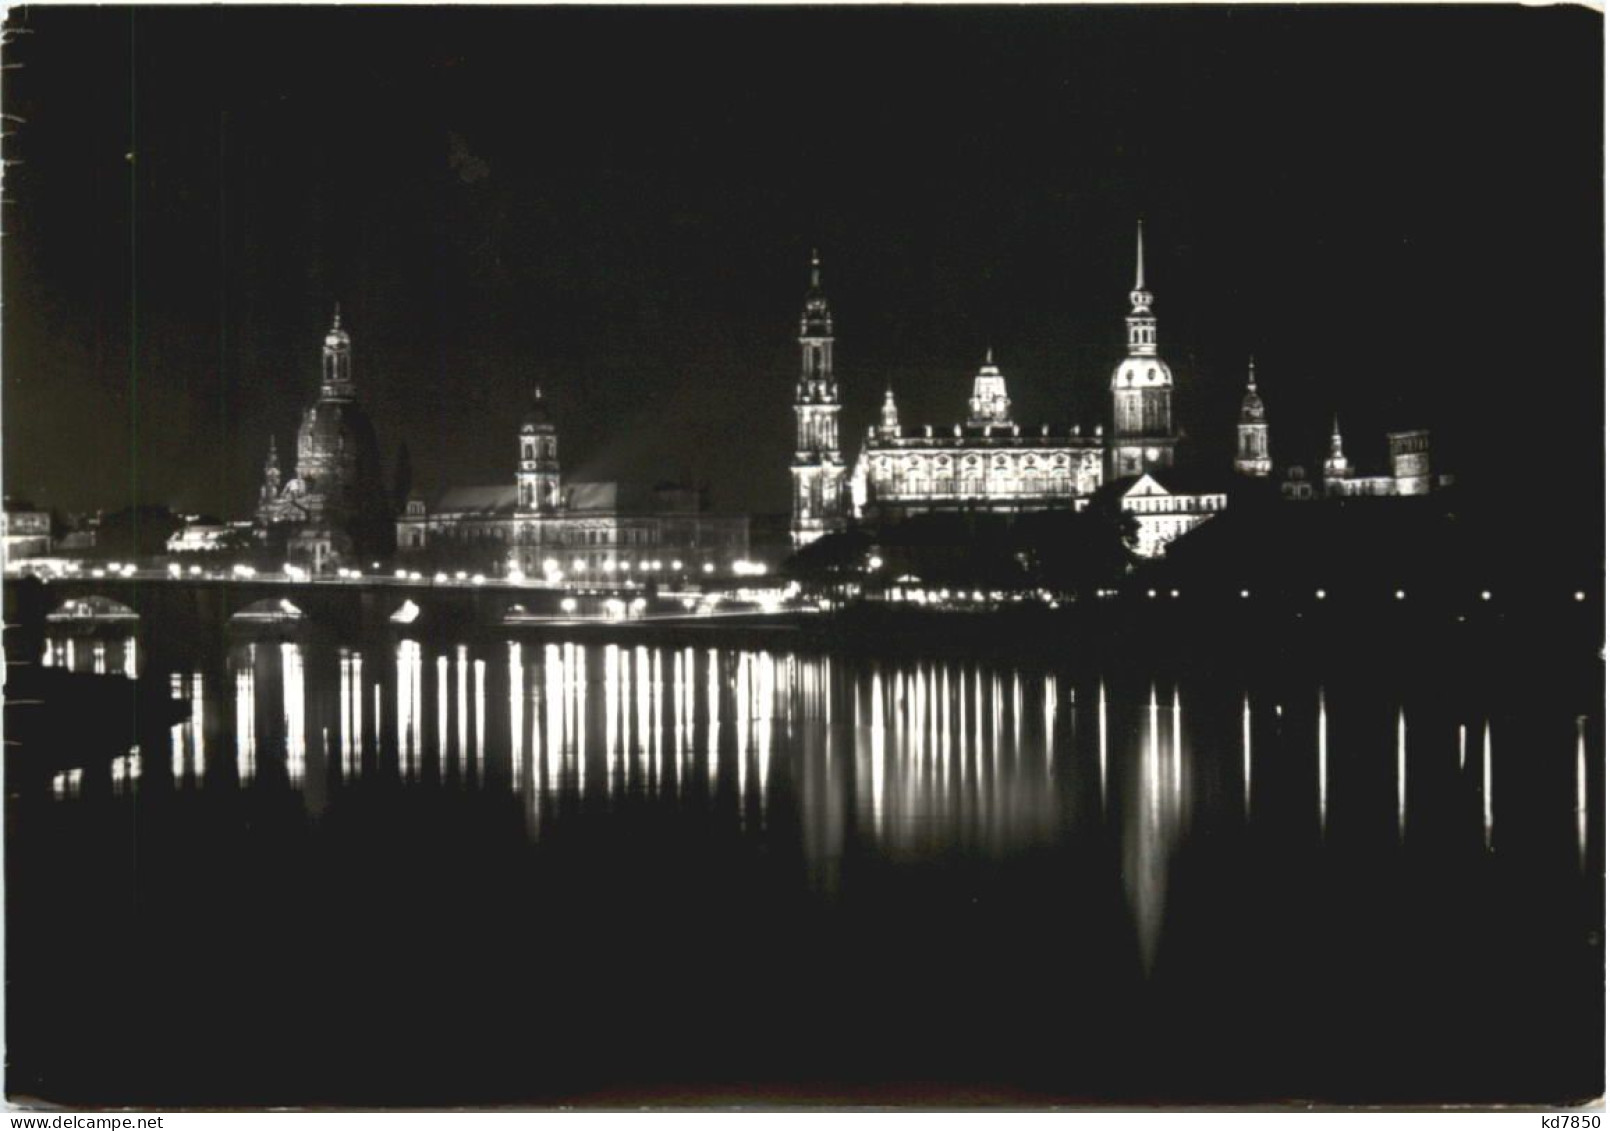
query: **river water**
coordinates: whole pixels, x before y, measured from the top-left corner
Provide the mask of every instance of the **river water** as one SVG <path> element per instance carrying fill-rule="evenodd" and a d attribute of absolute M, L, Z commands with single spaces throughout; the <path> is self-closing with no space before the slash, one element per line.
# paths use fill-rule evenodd
<path fill-rule="evenodd" d="M 1365 666 L 1105 663 L 1088 655 L 1061 667 L 729 647 L 716 635 L 688 643 L 608 643 L 555 630 L 351 643 L 261 628 L 192 655 L 170 642 L 159 673 L 192 710 L 164 748 L 135 750 L 7 802 L 9 1091 L 72 1103 L 419 1104 L 738 1102 L 951 1103 L 1554 1102 L 1598 1094 L 1603 1084 L 1602 721 L 1592 697 L 1505 695 L 1505 679 L 1383 675 Z M 93 662 L 114 672 L 146 658 L 115 640 Z"/>

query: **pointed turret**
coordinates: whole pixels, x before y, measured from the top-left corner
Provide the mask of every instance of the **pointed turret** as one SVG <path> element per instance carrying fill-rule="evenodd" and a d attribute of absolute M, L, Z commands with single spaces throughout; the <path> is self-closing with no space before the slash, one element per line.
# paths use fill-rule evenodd
<path fill-rule="evenodd" d="M 1342 493 L 1341 483 L 1352 476 L 1352 466 L 1345 455 L 1338 415 L 1333 415 L 1333 426 L 1330 438 L 1329 455 L 1325 462 L 1323 476 L 1328 494 Z"/>
<path fill-rule="evenodd" d="M 281 485 L 281 472 L 277 450 L 276 438 L 271 435 L 264 467 L 264 479 L 261 491 L 261 502 L 269 503 L 278 498 Z"/>
<path fill-rule="evenodd" d="M 886 394 L 881 410 L 879 432 L 883 438 L 891 438 L 898 437 L 900 433 L 900 426 L 897 406 L 891 384 L 886 390 Z"/>

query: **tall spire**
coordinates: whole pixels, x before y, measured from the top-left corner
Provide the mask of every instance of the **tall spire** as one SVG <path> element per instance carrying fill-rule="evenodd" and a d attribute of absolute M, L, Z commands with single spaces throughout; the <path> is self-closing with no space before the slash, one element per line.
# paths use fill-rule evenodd
<path fill-rule="evenodd" d="M 1153 297 L 1151 293 L 1146 287 L 1144 273 L 1144 246 L 1143 223 L 1137 219 L 1136 240 L 1136 275 L 1134 288 L 1131 292 L 1132 316 L 1150 316 Z M 1131 345 L 1137 344 L 1132 333 Z M 1150 344 L 1155 344 L 1154 338 Z"/>
<path fill-rule="evenodd" d="M 1249 354 L 1247 384 L 1248 392 L 1256 392 L 1255 358 Z"/>
<path fill-rule="evenodd" d="M 813 248 L 811 254 L 811 287 L 815 289 L 820 287 L 820 259 L 817 249 Z"/>
<path fill-rule="evenodd" d="M 1137 219 L 1136 244 L 1136 251 L 1137 257 L 1135 291 L 1141 291 L 1145 290 L 1144 275 L 1144 243 L 1143 220 Z"/>
<path fill-rule="evenodd" d="M 339 331 L 341 326 L 340 311 L 340 304 L 338 300 L 334 303 L 334 312 L 333 317 L 332 330 Z"/>

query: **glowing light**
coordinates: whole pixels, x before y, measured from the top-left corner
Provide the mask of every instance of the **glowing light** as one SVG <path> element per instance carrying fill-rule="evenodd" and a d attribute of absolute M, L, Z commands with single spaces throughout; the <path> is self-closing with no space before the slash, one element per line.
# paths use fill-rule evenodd
<path fill-rule="evenodd" d="M 868 560 L 867 564 L 869 569 L 875 571 L 881 569 L 884 563 L 882 558 L 876 555 L 872 555 Z"/>
<path fill-rule="evenodd" d="M 1248 590 L 1244 589 L 1240 591 L 1241 598 L 1246 599 L 1250 597 L 1250 594 Z"/>
<path fill-rule="evenodd" d="M 1108 737 L 1107 718 L 1107 702 L 1104 681 L 1098 683 L 1098 726 L 1099 740 L 1098 744 L 1099 778 L 1103 807 L 1105 808 L 1107 793 Z"/>
<path fill-rule="evenodd" d="M 1491 591 L 1485 590 L 1480 594 L 1482 601 L 1490 601 L 1492 595 Z"/>
<path fill-rule="evenodd" d="M 703 572 L 708 573 L 713 573 L 716 567 L 713 562 L 705 562 L 702 567 Z"/>
<path fill-rule="evenodd" d="M 573 597 L 565 597 L 560 602 L 560 607 L 563 612 L 567 613 L 574 613 L 577 607 L 577 600 Z"/>
<path fill-rule="evenodd" d="M 1244 809 L 1250 817 L 1252 796 L 1252 720 L 1249 694 L 1244 694 L 1242 722 Z"/>
<path fill-rule="evenodd" d="M 1327 813 L 1328 765 L 1328 735 L 1327 716 L 1324 692 L 1322 687 L 1319 692 L 1317 789 L 1318 795 L 1320 834 L 1324 836 Z"/>
<path fill-rule="evenodd" d="M 1406 828 L 1407 774 L 1406 749 L 1406 717 L 1404 709 L 1400 707 L 1397 723 L 1397 784 L 1398 824 L 1399 838 L 1403 837 Z"/>
<path fill-rule="evenodd" d="M 1395 597 L 1397 600 L 1401 600 L 1405 599 L 1406 595 L 1404 590 L 1398 589 L 1395 593 Z"/>
<path fill-rule="evenodd" d="M 1588 814 L 1586 716 L 1578 716 L 1576 720 L 1577 730 L 1576 786 L 1577 798 L 1576 813 L 1579 856 L 1579 863 L 1585 866 L 1588 843 Z"/>
<path fill-rule="evenodd" d="M 1484 721 L 1482 782 L 1484 846 L 1490 850 L 1492 843 L 1493 819 L 1492 776 L 1492 745 L 1490 721 Z"/>
<path fill-rule="evenodd" d="M 681 571 L 683 568 L 683 562 L 680 560 L 673 560 L 671 564 L 672 571 Z"/>
<path fill-rule="evenodd" d="M 1574 599 L 1579 602 L 1584 601 L 1586 597 L 1585 591 L 1577 591 L 1574 595 Z"/>
<path fill-rule="evenodd" d="M 1316 590 L 1316 599 L 1320 600 L 1324 600 L 1327 596 L 1325 589 Z"/>
<path fill-rule="evenodd" d="M 546 573 L 553 573 L 559 570 L 559 563 L 555 558 L 545 558 L 542 564 L 543 571 Z"/>

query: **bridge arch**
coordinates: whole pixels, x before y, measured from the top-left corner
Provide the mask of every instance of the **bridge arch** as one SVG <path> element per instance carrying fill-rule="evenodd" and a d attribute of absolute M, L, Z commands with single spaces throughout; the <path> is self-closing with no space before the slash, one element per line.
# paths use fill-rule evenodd
<path fill-rule="evenodd" d="M 113 599 L 97 595 L 69 598 L 46 616 L 47 623 L 53 627 L 68 625 L 135 625 L 140 619 L 139 614 L 129 606 Z"/>

